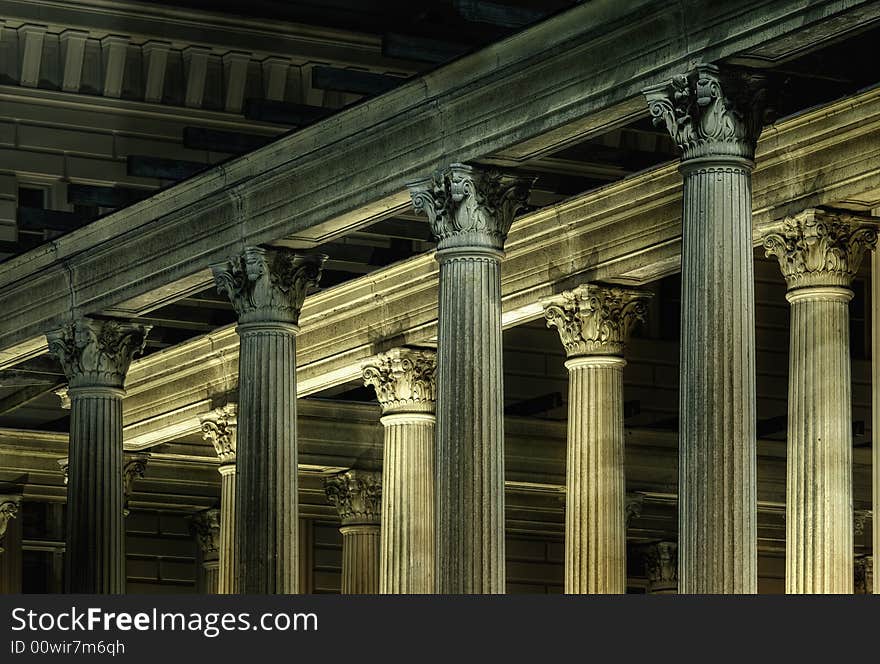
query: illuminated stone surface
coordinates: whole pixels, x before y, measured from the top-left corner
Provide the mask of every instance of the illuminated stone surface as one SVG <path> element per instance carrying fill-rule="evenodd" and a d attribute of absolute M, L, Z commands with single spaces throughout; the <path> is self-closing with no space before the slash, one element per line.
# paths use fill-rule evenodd
<path fill-rule="evenodd" d="M 329 500 L 338 510 L 342 524 L 340 530 L 343 537 L 343 552 L 341 594 L 379 594 L 380 539 L 380 526 L 382 511 L 382 474 L 378 472 L 351 470 L 325 479 L 325 488 Z"/>
<path fill-rule="evenodd" d="M 854 295 L 850 287 L 866 250 L 873 249 L 878 238 L 875 222 L 848 214 L 809 209 L 786 220 L 762 239 L 767 254 L 777 257 L 788 286 L 787 299 L 791 304 L 789 382 L 786 524 L 786 593 L 853 593 L 853 563 L 852 410 L 848 303 Z"/>
<path fill-rule="evenodd" d="M 318 283 L 324 256 L 300 256 L 289 250 L 248 247 L 241 254 L 213 267 L 218 289 L 229 297 L 238 315 L 238 333 L 240 338 L 238 424 L 235 502 L 235 555 L 238 582 L 237 591 L 244 594 L 288 594 L 298 592 L 298 502 L 296 394 L 296 337 L 299 315 L 307 289 Z"/>
<path fill-rule="evenodd" d="M 569 372 L 568 430 L 566 477 L 565 560 L 565 593 L 588 594 L 626 593 L 626 540 L 627 502 L 624 469 L 623 369 L 626 364 L 623 355 L 626 338 L 634 323 L 645 318 L 648 293 L 587 284 L 543 302 L 548 326 L 556 328 L 567 354 L 566 366 Z"/>
<path fill-rule="evenodd" d="M 761 80 L 734 73 L 722 73 L 714 65 L 701 65 L 667 82 L 644 90 L 655 125 L 664 125 L 683 153 L 680 168 L 683 178 L 680 400 L 679 533 L 680 586 L 683 593 L 755 593 L 757 589 L 757 549 L 755 333 L 751 181 L 755 146 L 762 127 L 763 95 Z"/>
<path fill-rule="evenodd" d="M 203 437 L 212 443 L 220 460 L 219 472 L 221 476 L 221 498 L 219 519 L 218 568 L 217 593 L 222 594 L 234 594 L 236 590 L 235 533 L 236 458 L 237 404 L 228 404 L 201 417 Z"/>
<path fill-rule="evenodd" d="M 125 544 L 123 518 L 124 492 L 122 416 L 123 385 L 130 362 L 144 347 L 149 326 L 113 321 L 101 321 L 87 318 L 78 320 L 47 335 L 50 352 L 58 358 L 68 379 L 71 413 L 67 496 L 66 587 L 69 592 L 82 593 L 119 594 L 125 592 Z"/>
<path fill-rule="evenodd" d="M 506 176 L 461 164 L 453 164 L 433 176 L 409 185 L 415 210 L 426 214 L 438 240 L 439 288 L 436 469 L 437 473 L 437 529 L 436 591 L 445 594 L 476 593 L 501 593 L 505 592 L 503 382 L 503 367 L 501 337 L 501 263 L 503 246 L 515 214 L 527 201 L 531 180 Z"/>
<path fill-rule="evenodd" d="M 380 592 L 384 594 L 425 594 L 434 592 L 435 540 L 434 480 L 435 392 L 436 357 L 433 351 L 400 348 L 382 354 L 364 364 L 364 381 L 375 388 L 383 413 L 381 420 L 384 430 L 382 489 L 382 514 L 380 572 Z"/>

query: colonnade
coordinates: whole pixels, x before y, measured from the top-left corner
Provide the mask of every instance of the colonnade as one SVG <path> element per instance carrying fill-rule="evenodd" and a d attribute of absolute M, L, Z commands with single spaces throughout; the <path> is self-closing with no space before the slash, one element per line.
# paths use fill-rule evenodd
<path fill-rule="evenodd" d="M 366 361 L 363 375 L 382 405 L 385 446 L 382 472 L 356 469 L 327 479 L 326 490 L 343 523 L 343 592 L 503 593 L 505 589 L 502 310 L 501 272 L 506 238 L 516 212 L 526 205 L 532 180 L 455 162 L 409 185 L 415 211 L 426 214 L 438 242 L 439 304 L 437 349 L 398 348 Z M 657 544 L 646 554 L 655 592 L 748 593 L 757 592 L 757 537 L 754 295 L 751 178 L 765 92 L 761 79 L 700 64 L 692 70 L 644 91 L 652 117 L 667 129 L 682 151 L 682 320 L 680 378 L 679 540 Z M 240 340 L 238 405 L 203 417 L 205 436 L 216 446 L 223 478 L 220 510 L 200 518 L 219 533 L 206 541 L 209 587 L 220 592 L 295 593 L 298 589 L 296 371 L 296 334 L 305 293 L 319 282 L 324 259 L 279 248 L 249 247 L 213 269 L 219 290 L 228 296 L 237 313 Z M 851 282 L 863 253 L 877 242 L 873 222 L 853 214 L 808 209 L 765 234 L 767 252 L 779 258 L 792 307 L 789 413 L 787 589 L 791 592 L 853 592 L 851 445 L 847 307 Z M 558 330 L 569 371 L 565 591 L 571 593 L 618 593 L 626 591 L 626 504 L 623 423 L 623 371 L 627 338 L 634 323 L 645 318 L 648 292 L 587 282 L 540 301 L 548 324 Z M 72 405 L 67 539 L 68 589 L 73 592 L 123 591 L 121 391 L 129 361 L 143 346 L 147 328 L 134 324 L 85 318 L 49 335 L 50 350 L 60 359 L 69 380 Z"/>

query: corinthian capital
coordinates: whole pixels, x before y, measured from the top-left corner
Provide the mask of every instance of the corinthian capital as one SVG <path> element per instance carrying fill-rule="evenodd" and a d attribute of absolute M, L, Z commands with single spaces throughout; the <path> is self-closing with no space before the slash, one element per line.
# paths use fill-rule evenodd
<path fill-rule="evenodd" d="M 221 464 L 231 464 L 236 462 L 237 406 L 233 402 L 201 416 L 200 420 L 204 439 L 212 443 L 220 460 Z"/>
<path fill-rule="evenodd" d="M 854 590 L 855 594 L 873 594 L 873 556 L 869 555 L 865 555 L 856 558 L 854 561 Z"/>
<path fill-rule="evenodd" d="M 216 508 L 212 508 L 197 513 L 191 517 L 190 521 L 200 547 L 204 561 L 216 560 L 219 556 L 220 536 L 220 510 Z"/>
<path fill-rule="evenodd" d="M 654 591 L 662 589 L 673 589 L 677 587 L 678 579 L 678 569 L 677 546 L 675 542 L 662 541 L 644 546 L 643 553 L 646 575 L 649 581 L 649 590 Z"/>
<path fill-rule="evenodd" d="M 848 287 L 859 269 L 865 250 L 873 249 L 877 242 L 877 223 L 873 218 L 860 216 L 848 213 L 818 209 L 808 209 L 796 215 L 787 218 L 762 237 L 766 255 L 777 257 L 789 290 L 812 286 L 833 286 Z"/>
<path fill-rule="evenodd" d="M 7 529 L 10 520 L 16 517 L 19 511 L 21 499 L 21 495 L 0 495 L 0 545 L 3 543 Z M 5 550 L 0 546 L 0 553 Z"/>
<path fill-rule="evenodd" d="M 682 160 L 710 156 L 729 156 L 753 159 L 756 143 L 762 129 L 765 100 L 764 79 L 759 76 L 739 71 L 723 71 L 711 64 L 699 64 L 687 73 L 675 76 L 672 80 L 643 89 L 655 125 L 664 125 L 683 153 Z"/>
<path fill-rule="evenodd" d="M 350 470 L 339 474 L 325 478 L 324 482 L 327 495 L 330 502 L 336 506 L 342 521 L 342 525 L 377 524 L 381 517 L 381 473 L 368 471 Z"/>
<path fill-rule="evenodd" d="M 438 250 L 454 248 L 483 248 L 498 251 L 502 249 L 515 215 L 526 203 L 534 179 L 507 175 L 495 170 L 482 170 L 466 164 L 454 163 L 430 177 L 408 184 L 415 211 L 427 215 L 433 232 L 438 241 Z"/>
<path fill-rule="evenodd" d="M 872 519 L 873 510 L 854 510 L 853 517 L 853 523 L 854 535 L 859 536 L 864 535 L 867 521 Z"/>
<path fill-rule="evenodd" d="M 49 350 L 60 362 L 68 380 L 70 388 L 85 387 L 103 387 L 122 388 L 130 364 L 134 356 L 142 352 L 150 326 L 112 320 L 101 320 L 83 318 L 72 322 L 59 329 L 47 334 Z"/>
<path fill-rule="evenodd" d="M 635 323 L 645 320 L 647 311 L 646 302 L 652 296 L 651 292 L 585 284 L 568 291 L 563 291 L 560 295 L 545 299 L 543 303 L 547 326 L 557 328 L 564 347 L 569 358 L 590 355 L 622 355 L 628 335 Z"/>
<path fill-rule="evenodd" d="M 218 291 L 228 296 L 238 315 L 240 324 L 256 322 L 281 322 L 296 325 L 308 289 L 318 284 L 326 255 L 300 255 L 287 249 L 251 246 L 245 248 L 241 255 L 229 258 L 225 263 L 211 265 Z"/>
<path fill-rule="evenodd" d="M 125 453 L 123 459 L 123 505 L 124 503 L 123 515 L 128 517 L 129 511 L 128 504 L 133 488 L 135 480 L 144 478 L 146 467 L 151 455 L 145 452 L 139 452 L 137 453 Z"/>
<path fill-rule="evenodd" d="M 63 475 L 63 484 L 66 486 L 69 482 L 69 458 L 65 457 L 57 460 L 57 463 Z"/>
<path fill-rule="evenodd" d="M 433 351 L 398 348 L 378 355 L 363 364 L 363 374 L 365 385 L 373 385 L 384 413 L 405 412 L 434 412 L 435 407 L 436 365 L 436 355 Z"/>

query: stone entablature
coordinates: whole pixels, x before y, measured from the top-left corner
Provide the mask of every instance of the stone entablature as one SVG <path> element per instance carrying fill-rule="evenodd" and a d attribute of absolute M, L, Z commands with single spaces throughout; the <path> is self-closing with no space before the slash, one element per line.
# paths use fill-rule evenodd
<path fill-rule="evenodd" d="M 46 16 L 60 16 L 54 4 L 38 0 L 23 8 L 21 3 L 0 3 L 0 82 L 30 87 L 238 113 L 249 98 L 333 107 L 349 103 L 360 96 L 314 89 L 311 74 L 315 65 L 330 65 L 404 76 L 414 73 L 420 65 L 382 56 L 382 39 L 330 28 L 241 17 L 232 21 L 225 15 L 165 6 L 156 10 L 140 4 L 121 2 L 113 11 L 126 13 L 125 29 L 108 29 L 114 22 L 103 3 L 78 3 L 64 12 L 65 23 L 47 22 Z"/>
<path fill-rule="evenodd" d="M 56 241 L 51 258 L 27 263 L 12 258 L 0 270 L 0 306 L 18 321 L 14 330 L 0 329 L 0 347 L 9 354 L 16 343 L 30 344 L 69 304 L 68 293 L 79 290 L 75 275 L 90 274 L 95 252 L 85 251 L 98 237 L 102 262 L 115 267 L 90 285 L 90 306 L 105 311 L 137 299 L 136 309 L 155 303 L 156 293 L 170 299 L 193 287 L 192 279 L 168 284 L 168 275 L 197 275 L 237 242 L 260 242 L 321 226 L 321 237 L 332 237 L 363 225 L 377 214 L 407 205 L 403 179 L 436 168 L 439 114 L 426 115 L 426 104 L 434 104 L 459 117 L 506 118 L 504 124 L 488 134 L 489 122 L 448 124 L 443 135 L 444 144 L 462 146 L 455 158 L 476 159 L 534 137 L 534 150 L 543 151 L 578 134 L 591 114 L 625 100 L 629 115 L 633 112 L 633 86 L 653 82 L 657 64 L 632 53 L 634 78 L 626 91 L 616 81 L 598 80 L 593 68 L 583 69 L 583 54 L 566 52 L 558 73 L 540 58 L 557 37 L 558 16 L 535 26 L 527 37 L 517 35 L 502 44 L 510 65 L 484 72 L 477 53 L 432 74 L 345 112 L 332 127 L 339 141 L 325 146 L 321 126 L 291 134 L 251 154 L 247 160 L 233 160 L 159 196 L 94 221 L 87 235 L 77 230 Z M 643 202 L 646 194 L 662 188 L 667 179 L 654 172 L 609 185 L 581 199 L 582 216 L 604 215 L 604 224 L 615 230 L 624 226 L 619 220 L 625 216 L 652 216 L 646 212 L 673 202 L 668 192 L 655 208 Z M 797 157 L 805 163 L 820 151 L 833 160 L 829 145 L 835 137 L 802 145 L 806 152 L 778 152 L 778 143 L 799 139 L 797 130 L 816 119 L 817 112 L 808 112 L 780 124 L 768 142 L 768 168 L 759 169 L 775 183 L 795 178 L 790 171 L 774 172 L 769 162 Z M 572 242 L 568 233 L 590 224 L 575 224 L 566 213 L 569 205 L 543 210 L 535 216 L 553 216 L 553 231 L 574 254 L 550 265 L 589 270 L 597 246 Z M 539 118 L 517 116 L 508 99 L 496 94 L 498 106 L 487 107 L 486 85 L 533 87 L 549 110 Z M 660 254 L 661 271 L 668 273 L 674 263 L 674 225 L 666 218 L 663 235 L 647 233 L 641 220 L 638 229 L 626 228 L 628 241 L 635 245 L 640 237 L 651 243 L 653 258 Z M 57 295 L 48 296 L 39 307 L 22 307 L 16 285 L 38 271 L 58 284 Z M 601 255 L 602 271 L 637 270 L 638 279 L 645 279 L 657 263 L 644 250 L 637 262 L 622 263 Z M 832 191 L 825 187 L 821 202 L 832 203 L 868 190 L 873 185 L 865 178 L 851 177 Z M 760 214 L 767 215 L 785 200 L 798 196 L 804 183 L 794 180 L 788 188 L 773 187 L 761 202 Z M 136 274 L 127 257 L 145 242 L 157 242 L 157 233 L 167 240 L 147 264 L 137 264 Z M 846 102 L 846 111 L 857 116 L 859 126 L 867 127 L 865 94 Z M 361 178 L 347 177 L 345 162 L 353 149 L 365 156 Z M 557 126 L 570 121 L 573 131 L 541 136 L 538 127 Z M 841 116 L 841 103 L 831 115 L 822 110 L 823 137 L 829 137 L 828 124 Z M 244 237 L 238 215 L 241 203 L 253 205 Z M 592 4 L 577 5 L 565 18 L 590 18 Z M 626 190 L 627 196 L 608 216 L 602 203 Z M 577 38 L 590 44 L 597 31 L 595 27 L 579 30 Z M 798 11 L 790 5 L 785 18 L 791 31 Z M 617 122 L 622 116 L 616 110 L 605 115 L 603 122 Z M 197 258 L 183 249 L 196 244 L 204 249 Z M 582 92 L 592 86 L 598 91 L 586 104 Z M 669 42 L 671 53 L 683 48 L 678 37 Z M 207 202 L 210 212 L 193 203 L 196 199 Z M 513 243 L 507 241 L 508 255 L 513 259 Z M 849 132 L 842 132 L 840 140 L 855 138 Z M 291 163 L 294 154 L 297 168 L 280 168 Z M 564 68 L 567 85 L 558 85 Z M 186 233 L 186 244 L 178 241 L 178 233 Z M 528 50 L 543 41 L 538 54 Z M 322 194 L 328 190 L 337 194 L 329 200 Z M 710 24 L 718 18 L 710 13 L 705 19 Z M 646 191 L 636 194 L 637 189 L 647 181 Z M 758 11 L 751 2 L 743 11 Z M 286 211 L 300 209 L 303 214 L 289 215 Z M 210 213 L 210 223 L 199 217 Z M 850 167 L 859 160 L 846 159 Z"/>

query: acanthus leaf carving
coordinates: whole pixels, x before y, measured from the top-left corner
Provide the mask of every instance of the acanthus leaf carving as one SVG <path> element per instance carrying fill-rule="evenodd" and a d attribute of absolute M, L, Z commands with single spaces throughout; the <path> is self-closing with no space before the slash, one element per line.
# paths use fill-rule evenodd
<path fill-rule="evenodd" d="M 237 428 L 237 405 L 232 402 L 200 417 L 203 439 L 211 442 L 222 464 L 233 464 L 236 460 Z"/>
<path fill-rule="evenodd" d="M 0 553 L 3 553 L 4 549 L 2 545 L 10 521 L 18 515 L 21 502 L 21 495 L 0 495 Z"/>
<path fill-rule="evenodd" d="M 240 325 L 255 322 L 279 322 L 297 325 L 307 291 L 318 284 L 327 255 L 302 255 L 283 248 L 249 246 L 238 256 L 232 257 L 223 263 L 211 265 L 218 291 L 229 298 L 238 315 Z"/>
<path fill-rule="evenodd" d="M 435 408 L 436 392 L 436 355 L 434 351 L 399 348 L 378 355 L 363 364 L 363 376 L 365 385 L 373 386 L 384 413 L 401 412 L 433 412 Z"/>
<path fill-rule="evenodd" d="M 766 95 L 765 82 L 762 76 L 739 70 L 721 70 L 712 64 L 698 64 L 689 72 L 675 76 L 671 80 L 643 89 L 654 124 L 658 126 L 663 125 L 683 153 L 682 160 L 711 156 L 731 156 L 753 160 L 756 143 L 762 129 Z"/>
<path fill-rule="evenodd" d="M 676 542 L 663 541 L 645 545 L 642 549 L 646 575 L 649 581 L 649 590 L 668 589 L 674 589 L 678 582 L 678 557 L 677 546 Z"/>
<path fill-rule="evenodd" d="M 357 470 L 350 470 L 332 476 L 326 477 L 324 481 L 325 490 L 329 500 L 338 510 L 343 525 L 378 524 L 381 517 L 381 502 L 382 480 L 381 472 Z"/>
<path fill-rule="evenodd" d="M 58 359 L 69 381 L 69 388 L 88 387 L 108 387 L 122 389 L 131 360 L 143 351 L 150 326 L 122 321 L 82 318 L 71 322 L 59 329 L 47 334 L 49 352 Z"/>
<path fill-rule="evenodd" d="M 438 241 L 438 250 L 453 248 L 484 248 L 498 251 L 502 249 L 516 213 L 526 205 L 534 178 L 527 178 L 506 174 L 496 169 L 483 170 L 467 164 L 453 163 L 443 170 L 435 173 L 430 177 L 408 184 L 415 212 L 427 216 L 433 233 Z"/>
<path fill-rule="evenodd" d="M 204 561 L 216 560 L 219 556 L 220 540 L 220 510 L 216 508 L 211 508 L 197 513 L 190 518 L 190 522 L 197 539 Z"/>
<path fill-rule="evenodd" d="M 556 328 L 569 358 L 590 355 L 622 355 L 625 343 L 634 325 L 638 322 L 644 322 L 647 315 L 647 301 L 652 296 L 651 292 L 588 284 L 584 284 L 543 301 L 547 326 Z"/>
<path fill-rule="evenodd" d="M 832 286 L 849 287 L 858 271 L 865 252 L 874 248 L 877 242 L 877 222 L 871 218 L 848 213 L 815 208 L 809 208 L 796 215 L 787 217 L 763 235 L 763 245 L 767 256 L 774 256 L 778 259 L 782 273 L 790 290 L 812 286 Z"/>
<path fill-rule="evenodd" d="M 144 477 L 146 470 L 147 464 L 151 456 L 150 452 L 134 452 L 130 453 L 125 453 L 123 459 L 123 516 L 128 516 L 130 512 L 128 504 L 134 485 L 135 481 Z"/>

